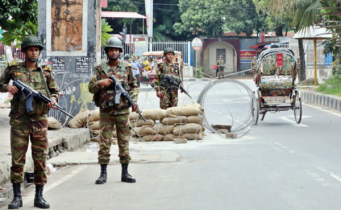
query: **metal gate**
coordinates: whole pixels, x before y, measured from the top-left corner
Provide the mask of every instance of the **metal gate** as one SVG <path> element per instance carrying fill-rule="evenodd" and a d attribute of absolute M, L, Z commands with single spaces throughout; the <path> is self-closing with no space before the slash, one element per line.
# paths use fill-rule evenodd
<path fill-rule="evenodd" d="M 191 46 L 190 42 L 182 41 L 170 41 L 168 42 L 153 42 L 149 43 L 149 47 L 150 46 L 152 50 L 150 51 L 162 51 L 166 48 L 168 47 L 172 47 L 175 51 L 180 51 L 182 54 L 182 56 L 184 63 L 190 63 L 191 59 Z"/>

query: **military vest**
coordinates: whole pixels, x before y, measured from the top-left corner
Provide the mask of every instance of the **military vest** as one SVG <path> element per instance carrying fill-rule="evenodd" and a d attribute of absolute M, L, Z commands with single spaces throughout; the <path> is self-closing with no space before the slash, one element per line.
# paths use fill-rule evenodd
<path fill-rule="evenodd" d="M 168 87 L 170 86 L 169 82 L 168 82 L 164 80 L 164 76 L 165 74 L 172 75 L 176 82 L 178 83 L 180 82 L 179 75 L 179 70 L 176 65 L 176 64 L 172 62 L 172 64 L 168 65 L 165 61 L 158 64 L 159 68 L 158 70 L 160 75 L 160 80 L 159 85 L 162 87 Z"/>
<path fill-rule="evenodd" d="M 134 78 L 131 78 L 131 75 L 129 75 L 129 68 L 130 64 L 120 60 L 115 69 L 110 68 L 107 63 L 103 63 L 96 67 L 96 73 L 97 81 L 108 78 L 108 75 L 114 75 L 121 85 L 125 91 L 129 91 L 130 89 L 129 83 L 132 83 Z M 113 84 L 108 87 L 101 87 L 100 91 L 95 94 L 93 99 L 96 105 L 102 109 L 124 109 L 129 107 L 130 105 L 127 99 L 122 95 L 119 100 L 119 104 L 115 104 L 115 100 L 116 92 Z"/>
<path fill-rule="evenodd" d="M 19 80 L 29 86 L 33 89 L 43 94 L 49 98 L 50 94 L 45 88 L 46 81 L 48 76 L 49 76 L 51 71 L 50 67 L 45 67 L 44 69 L 38 65 L 36 69 L 30 70 L 24 66 L 24 63 L 17 63 L 13 65 L 13 62 L 9 67 L 9 72 L 11 80 Z M 33 108 L 33 111 L 29 113 L 26 112 L 26 99 L 19 89 L 19 92 L 12 97 L 11 104 L 11 112 L 14 113 L 24 114 L 26 113 L 30 115 L 36 114 L 37 115 L 46 115 L 49 110 L 48 106 L 44 103 L 38 100 L 34 99 L 32 104 Z M 41 74 L 42 71 L 42 76 Z M 42 77 L 43 74 L 43 79 Z"/>

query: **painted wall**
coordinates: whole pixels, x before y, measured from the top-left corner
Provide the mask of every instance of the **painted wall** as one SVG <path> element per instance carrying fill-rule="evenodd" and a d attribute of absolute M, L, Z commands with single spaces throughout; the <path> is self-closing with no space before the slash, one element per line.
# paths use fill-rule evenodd
<path fill-rule="evenodd" d="M 238 71 L 238 70 L 240 66 L 239 61 L 240 57 L 239 52 L 240 54 L 240 39 L 238 38 L 222 38 L 221 40 L 214 38 L 212 39 L 204 39 L 203 42 L 203 47 L 201 51 L 201 55 L 200 58 L 201 64 L 203 67 L 204 72 L 208 74 L 215 75 L 215 70 L 212 68 L 215 63 L 216 65 L 216 49 L 226 48 L 226 63 L 229 64 L 225 70 L 226 73 L 234 71 Z"/>
<path fill-rule="evenodd" d="M 38 17 L 38 35 L 43 41 L 45 49 L 42 52 L 42 63 L 47 64 L 52 66 L 53 73 L 60 90 L 60 97 L 59 104 L 66 108 L 64 109 L 74 115 L 82 110 L 95 108 L 92 99 L 92 95 L 88 91 L 88 83 L 93 73 L 94 66 L 100 63 L 100 47 L 97 46 L 100 42 L 98 33 L 100 32 L 98 23 L 100 19 L 98 11 L 100 11 L 100 0 L 74 0 L 75 4 L 67 5 L 64 0 L 53 0 L 51 1 L 38 1 L 39 10 Z M 49 115 L 51 115 L 63 122 L 67 119 L 57 111 L 50 111 Z"/>
<path fill-rule="evenodd" d="M 240 40 L 240 50 L 243 51 L 256 52 L 256 49 L 250 49 L 250 47 L 257 44 L 257 39 L 256 37 L 254 38 L 245 38 Z M 242 61 L 240 63 L 240 71 L 250 69 L 251 63 L 251 61 L 248 62 Z"/>

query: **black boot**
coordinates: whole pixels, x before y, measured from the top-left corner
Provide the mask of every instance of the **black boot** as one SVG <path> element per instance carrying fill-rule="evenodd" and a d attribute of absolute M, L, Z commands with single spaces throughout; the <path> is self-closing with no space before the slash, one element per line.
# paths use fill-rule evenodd
<path fill-rule="evenodd" d="M 22 201 L 21 193 L 20 188 L 21 187 L 20 183 L 13 183 L 13 193 L 14 197 L 12 201 L 8 206 L 8 209 L 18 209 L 23 206 Z"/>
<path fill-rule="evenodd" d="M 128 172 L 128 164 L 122 164 L 122 173 L 121 180 L 122 182 L 135 183 L 136 181 L 136 179 L 131 176 Z"/>
<path fill-rule="evenodd" d="M 41 185 L 36 185 L 36 192 L 34 202 L 34 206 L 37 207 L 45 209 L 51 208 L 50 207 L 49 203 L 46 202 L 43 197 L 43 187 L 45 186 Z"/>
<path fill-rule="evenodd" d="M 100 176 L 96 181 L 95 183 L 98 184 L 102 184 L 106 183 L 107 177 L 107 169 L 106 171 L 107 167 L 107 164 L 101 164 L 101 172 Z"/>

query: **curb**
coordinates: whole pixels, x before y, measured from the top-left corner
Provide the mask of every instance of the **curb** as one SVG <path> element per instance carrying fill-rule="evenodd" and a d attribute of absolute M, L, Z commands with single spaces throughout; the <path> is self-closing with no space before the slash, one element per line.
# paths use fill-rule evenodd
<path fill-rule="evenodd" d="M 328 108 L 335 111 L 341 112 L 341 97 L 330 95 L 323 94 L 318 92 L 314 92 L 305 90 L 301 90 L 300 89 L 302 102 L 323 107 Z"/>
<path fill-rule="evenodd" d="M 70 128 L 62 128 L 58 130 L 48 130 L 48 138 L 49 150 L 55 149 L 53 147 L 57 146 L 64 147 L 68 151 L 74 150 L 79 148 L 85 143 L 91 141 L 90 133 L 88 128 L 80 128 L 76 129 Z M 0 184 L 3 184 L 10 180 L 11 155 L 8 155 L 0 161 Z M 34 163 L 32 158 L 30 149 L 27 151 L 28 155 L 24 168 L 24 172 L 29 172 L 34 171 Z"/>

